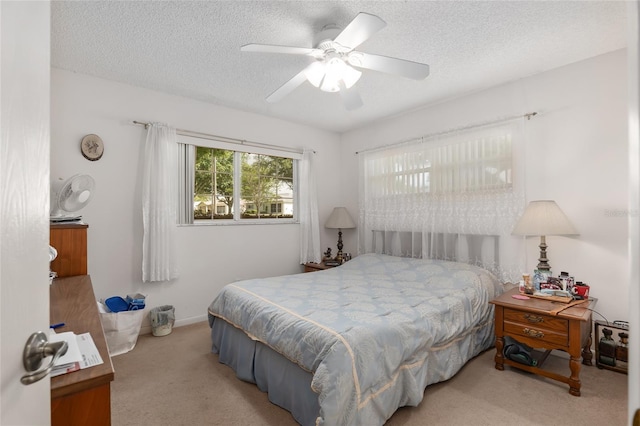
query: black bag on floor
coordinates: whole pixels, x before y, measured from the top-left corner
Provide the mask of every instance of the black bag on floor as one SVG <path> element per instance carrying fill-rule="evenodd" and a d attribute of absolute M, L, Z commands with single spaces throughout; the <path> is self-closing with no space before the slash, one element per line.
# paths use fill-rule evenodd
<path fill-rule="evenodd" d="M 531 354 L 532 348 L 527 345 L 523 344 L 508 336 L 505 336 L 504 339 L 505 345 L 503 351 L 504 356 L 509 359 L 516 362 L 527 365 L 532 366 L 537 366 L 537 360 L 532 357 Z"/>

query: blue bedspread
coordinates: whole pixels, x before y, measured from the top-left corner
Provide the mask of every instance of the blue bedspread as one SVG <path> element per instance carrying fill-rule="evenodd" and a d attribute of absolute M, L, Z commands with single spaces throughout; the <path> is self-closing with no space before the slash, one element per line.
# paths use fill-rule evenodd
<path fill-rule="evenodd" d="M 318 272 L 244 281 L 227 285 L 209 306 L 209 314 L 222 319 L 244 330 L 249 337 L 265 344 L 306 370 L 313 373 L 312 388 L 319 396 L 320 410 L 316 423 L 320 425 L 368 425 L 383 424 L 398 407 L 418 404 L 422 399 L 426 385 L 452 377 L 468 360 L 493 344 L 493 306 L 487 302 L 502 292 L 502 285 L 487 271 L 470 265 L 443 261 L 402 258 L 373 254 L 360 255 L 340 267 Z"/>

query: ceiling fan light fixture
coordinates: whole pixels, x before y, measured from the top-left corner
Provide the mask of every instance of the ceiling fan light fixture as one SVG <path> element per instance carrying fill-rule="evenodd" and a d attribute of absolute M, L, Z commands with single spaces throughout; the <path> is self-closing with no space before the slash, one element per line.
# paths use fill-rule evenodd
<path fill-rule="evenodd" d="M 325 63 L 317 61 L 311 64 L 305 71 L 305 75 L 308 81 L 315 87 L 319 87 L 325 74 Z"/>
<path fill-rule="evenodd" d="M 362 72 L 354 68 L 352 68 L 343 61 L 341 62 L 344 66 L 342 70 L 342 80 L 347 88 L 348 89 L 355 84 L 356 84 L 362 75 Z"/>
<path fill-rule="evenodd" d="M 336 80 L 330 79 L 325 77 L 319 89 L 325 92 L 333 93 L 339 91 L 339 84 L 338 80 Z"/>
<path fill-rule="evenodd" d="M 332 80 L 325 78 L 323 81 L 321 87 L 320 85 L 320 90 L 331 93 L 338 92 L 339 90 L 339 84 L 338 80 Z"/>
<path fill-rule="evenodd" d="M 360 78 L 363 72 L 357 70 L 346 64 L 345 65 L 345 69 L 343 73 L 342 78 L 347 88 L 351 88 Z"/>
<path fill-rule="evenodd" d="M 361 72 L 356 70 L 348 65 L 340 58 L 331 58 L 326 63 L 324 77 L 320 86 L 320 89 L 326 92 L 336 92 L 340 90 L 340 82 L 342 81 L 346 88 L 350 88 L 358 81 L 362 74 Z"/>
<path fill-rule="evenodd" d="M 343 30 L 334 25 L 325 26 L 314 39 L 313 48 L 262 44 L 248 44 L 241 47 L 241 51 L 301 55 L 317 60 L 300 71 L 265 98 L 270 103 L 278 102 L 306 81 L 325 92 L 338 92 L 347 110 L 354 110 L 364 105 L 357 90 L 353 87 L 359 80 L 362 74 L 361 70 L 368 70 L 397 75 L 420 81 L 429 75 L 429 65 L 397 58 L 366 53 L 354 50 L 373 35 L 386 26 L 385 22 L 377 16 L 365 12 L 360 12 Z"/>

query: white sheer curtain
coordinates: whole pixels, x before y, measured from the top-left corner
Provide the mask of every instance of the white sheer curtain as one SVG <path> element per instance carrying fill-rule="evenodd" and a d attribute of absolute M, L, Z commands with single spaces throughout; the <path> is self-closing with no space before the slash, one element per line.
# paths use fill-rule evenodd
<path fill-rule="evenodd" d="M 313 171 L 312 162 L 313 154 L 312 150 L 304 149 L 303 156 L 299 163 L 299 193 L 300 247 L 300 263 L 303 264 L 309 262 L 321 263 L 322 255 L 320 247 L 320 237 L 316 188 L 316 180 Z"/>
<path fill-rule="evenodd" d="M 167 281 L 178 277 L 177 264 L 174 251 L 175 247 L 176 216 L 178 197 L 177 185 L 178 149 L 175 129 L 159 123 L 151 123 L 148 127 L 144 151 L 143 168 L 142 207 L 143 213 L 143 247 L 142 274 L 143 282 L 150 282 Z"/>
<path fill-rule="evenodd" d="M 476 264 L 490 270 L 505 281 L 516 281 L 523 268 L 521 241 L 509 235 L 524 208 L 523 171 L 521 156 L 523 148 L 522 119 L 496 125 L 484 126 L 434 137 L 417 139 L 400 145 L 360 154 L 361 177 L 359 243 L 359 252 L 375 252 L 395 255 L 461 261 Z"/>

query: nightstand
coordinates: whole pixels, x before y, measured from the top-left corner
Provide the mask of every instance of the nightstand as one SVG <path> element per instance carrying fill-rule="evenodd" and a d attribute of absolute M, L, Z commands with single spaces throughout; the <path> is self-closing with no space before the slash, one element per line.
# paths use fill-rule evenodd
<path fill-rule="evenodd" d="M 535 298 L 524 300 L 515 299 L 511 296 L 520 293 L 517 287 L 489 302 L 495 305 L 495 328 L 496 344 L 495 369 L 504 370 L 504 364 L 568 384 L 570 395 L 580 396 L 581 383 L 579 377 L 581 355 L 583 364 L 590 366 L 593 355 L 591 351 L 591 330 L 592 326 L 591 311 L 597 303 L 595 299 L 576 305 L 566 307 L 568 304 Z M 533 348 L 544 349 L 543 353 L 535 350 L 533 355 L 538 361 L 537 366 L 531 366 L 515 362 L 504 357 L 503 352 L 505 335 Z M 566 376 L 542 369 L 542 364 L 553 349 L 565 351 L 570 355 L 569 365 L 570 375 Z"/>
<path fill-rule="evenodd" d="M 309 262 L 304 264 L 304 272 L 315 272 L 328 269 L 335 267 L 336 266 L 331 266 L 327 265 L 326 266 L 324 262 L 320 263 L 317 263 Z"/>

